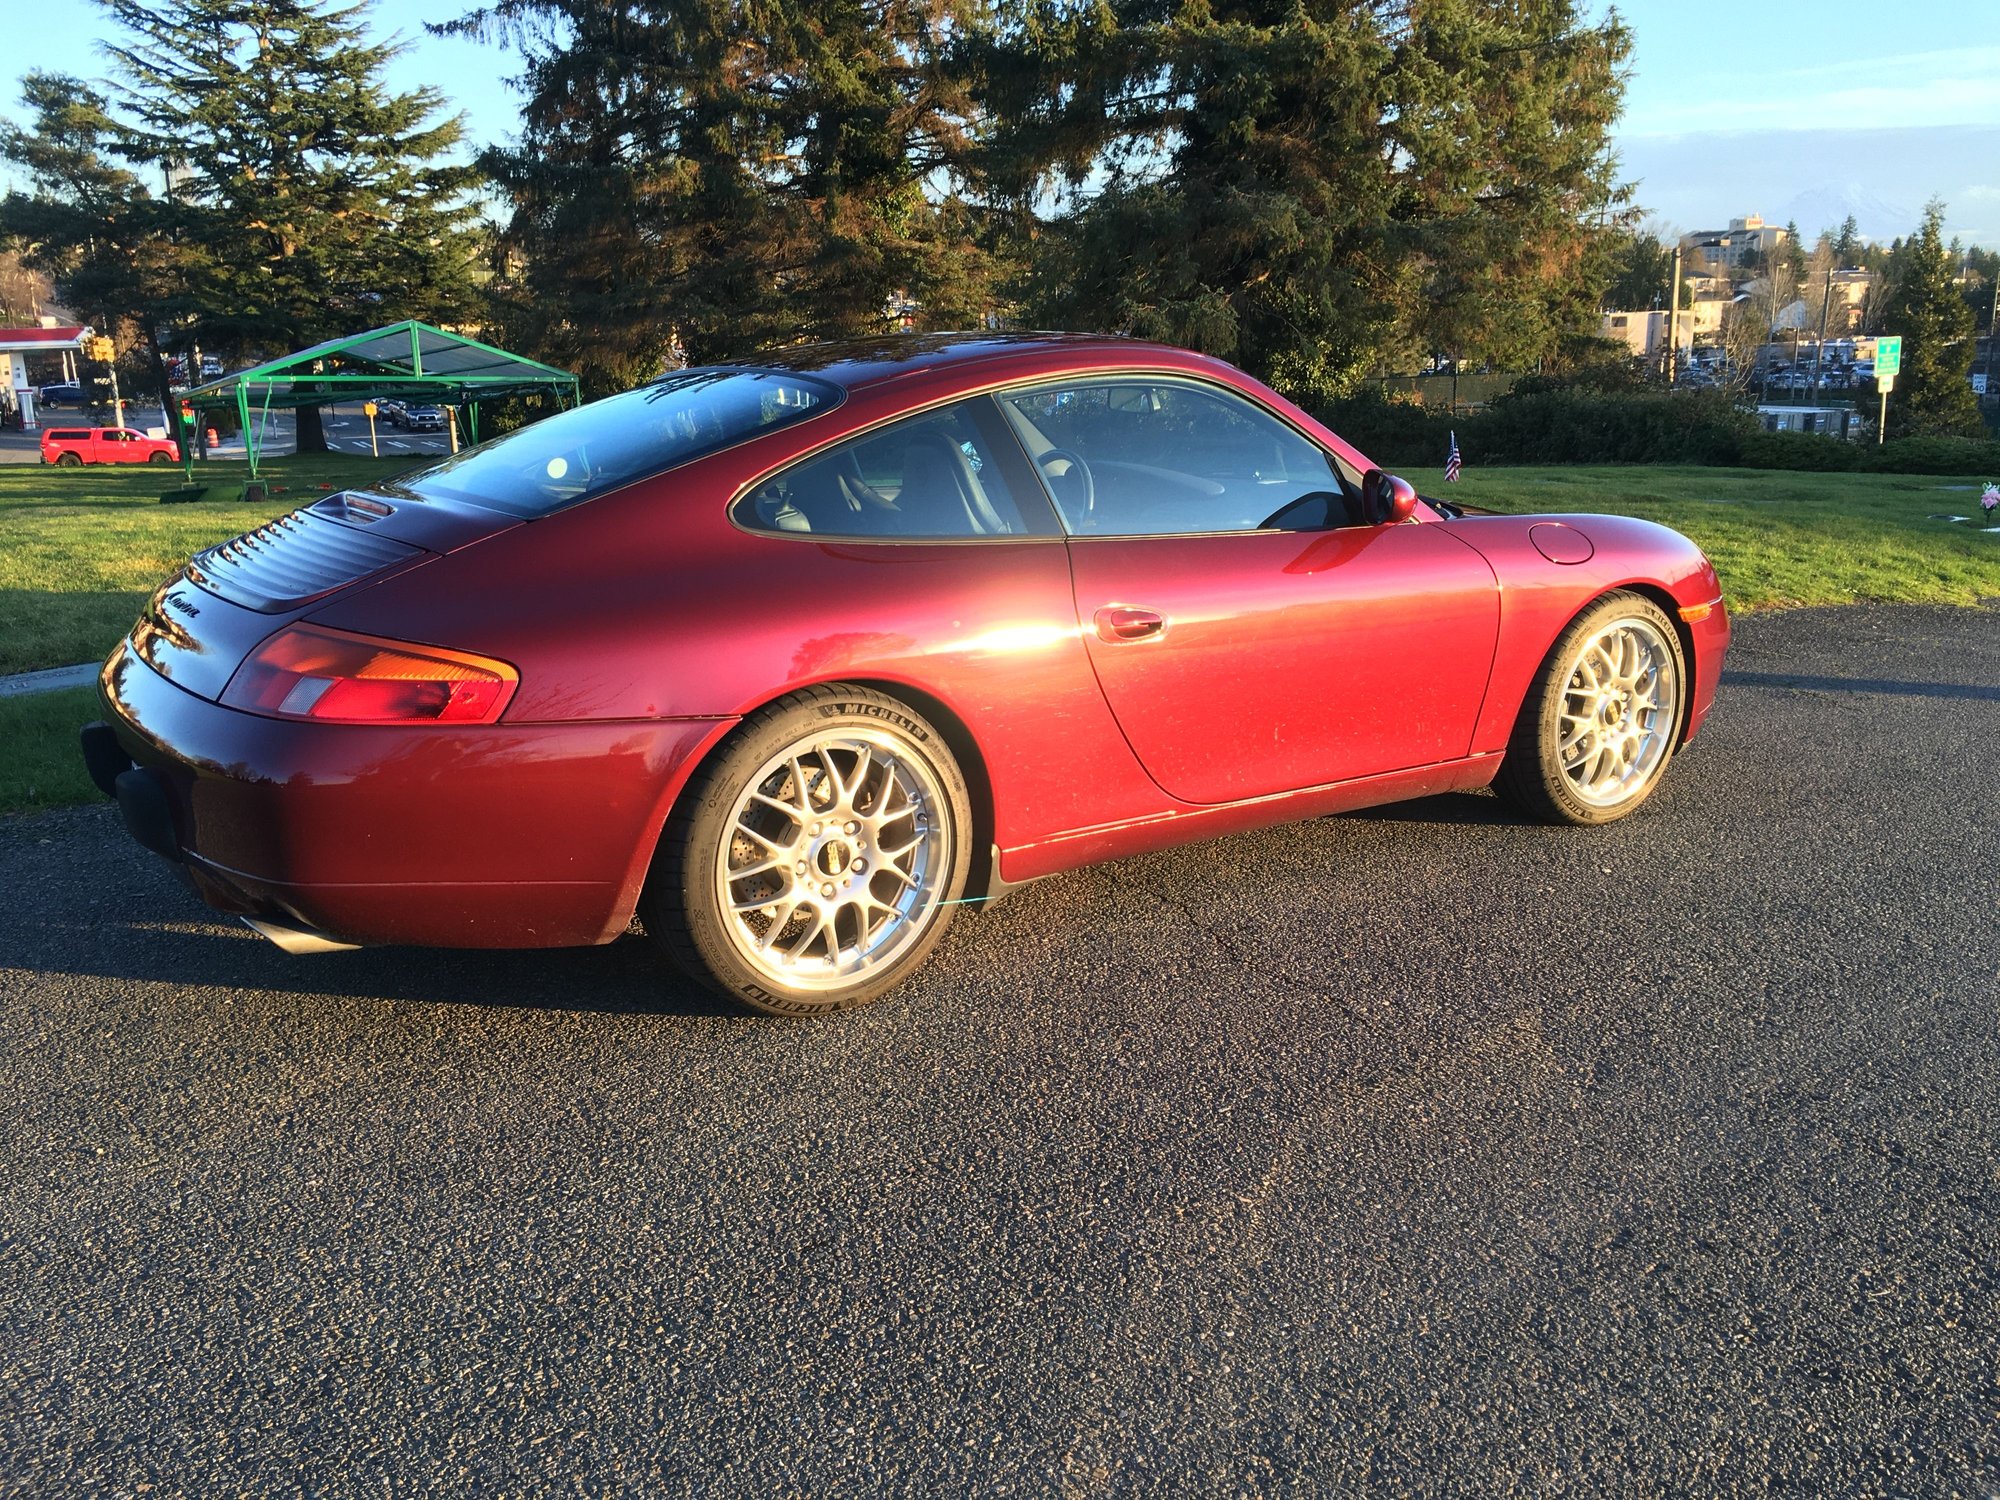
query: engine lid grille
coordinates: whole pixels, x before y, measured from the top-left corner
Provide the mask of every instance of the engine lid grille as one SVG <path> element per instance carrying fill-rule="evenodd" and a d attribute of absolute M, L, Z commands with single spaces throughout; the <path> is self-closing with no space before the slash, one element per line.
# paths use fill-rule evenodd
<path fill-rule="evenodd" d="M 383 536 L 361 531 L 302 509 L 266 523 L 238 537 L 198 553 L 186 568 L 188 578 L 209 593 L 260 612 L 271 613 L 298 608 L 348 585 L 421 554 L 423 549 Z"/>

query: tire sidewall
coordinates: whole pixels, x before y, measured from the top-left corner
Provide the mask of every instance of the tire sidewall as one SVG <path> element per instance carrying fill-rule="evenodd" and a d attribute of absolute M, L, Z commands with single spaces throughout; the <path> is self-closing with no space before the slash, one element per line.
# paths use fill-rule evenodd
<path fill-rule="evenodd" d="M 1660 607 L 1642 595 L 1620 591 L 1602 597 L 1567 627 L 1551 652 L 1535 714 L 1534 754 L 1545 794 L 1565 821 L 1580 825 L 1599 825 L 1617 821 L 1637 809 L 1655 792 L 1675 756 L 1690 691 L 1686 655 L 1675 626 Z M 1576 795 L 1563 771 L 1558 751 L 1561 736 L 1560 719 L 1571 665 L 1582 642 L 1617 619 L 1635 617 L 1648 621 L 1666 643 L 1674 664 L 1676 690 L 1668 748 L 1642 786 L 1628 798 L 1612 806 L 1593 804 Z"/>
<path fill-rule="evenodd" d="M 686 790 L 670 822 L 663 849 L 672 850 L 671 868 L 658 868 L 648 890 L 650 909 L 642 913 L 649 930 L 659 924 L 670 955 L 694 976 L 755 1010 L 782 1016 L 823 1015 L 861 1005 L 893 988 L 921 965 L 949 926 L 968 878 L 973 834 L 970 791 L 954 756 L 934 726 L 906 705 L 873 690 L 835 686 L 792 695 L 745 721 Z M 890 734 L 902 753 L 924 760 L 948 803 L 950 843 L 940 898 L 920 938 L 861 983 L 836 991 L 786 989 L 744 961 L 733 946 L 715 874 L 735 807 L 750 777 L 781 751 L 804 738 L 847 729 Z"/>

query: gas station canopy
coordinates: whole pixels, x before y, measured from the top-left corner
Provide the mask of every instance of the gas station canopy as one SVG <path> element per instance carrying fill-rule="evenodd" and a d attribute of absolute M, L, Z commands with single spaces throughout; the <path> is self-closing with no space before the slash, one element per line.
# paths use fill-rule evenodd
<path fill-rule="evenodd" d="M 580 404 L 580 383 L 574 374 L 415 320 L 409 320 L 331 340 L 187 390 L 180 397 L 198 410 L 235 410 L 250 443 L 252 410 L 291 409 L 382 399 L 419 399 L 430 404 L 465 407 L 470 436 L 477 441 L 478 402 L 517 395 L 546 394 L 562 405 Z M 253 442 L 248 450 L 254 474 L 258 455 Z"/>

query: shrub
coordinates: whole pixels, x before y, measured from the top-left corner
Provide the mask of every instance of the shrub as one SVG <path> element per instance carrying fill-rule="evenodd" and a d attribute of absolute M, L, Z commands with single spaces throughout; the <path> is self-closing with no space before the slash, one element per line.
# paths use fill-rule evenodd
<path fill-rule="evenodd" d="M 1880 445 L 1860 444 L 1859 467 L 1865 471 L 1977 477 L 2000 480 L 2000 442 L 1948 437 L 1905 437 Z"/>
<path fill-rule="evenodd" d="M 1819 472 L 1839 472 L 1855 470 L 1861 464 L 1861 445 L 1826 436 L 1803 433 L 1756 431 L 1744 439 L 1737 462 L 1745 468 Z"/>
<path fill-rule="evenodd" d="M 1474 460 L 1498 463 L 1727 464 L 1736 462 L 1745 438 L 1756 432 L 1755 418 L 1735 408 L 1723 394 L 1710 392 L 1657 392 L 1609 393 L 1573 388 L 1514 394 L 1495 402 L 1481 417 L 1475 433 L 1481 447 Z"/>
<path fill-rule="evenodd" d="M 1428 408 L 1414 401 L 1391 399 L 1372 386 L 1355 395 L 1320 406 L 1313 414 L 1377 464 L 1389 467 L 1435 467 L 1443 464 L 1449 449 L 1450 435 L 1455 429 L 1463 435 L 1476 417 L 1468 412 L 1456 416 Z"/>

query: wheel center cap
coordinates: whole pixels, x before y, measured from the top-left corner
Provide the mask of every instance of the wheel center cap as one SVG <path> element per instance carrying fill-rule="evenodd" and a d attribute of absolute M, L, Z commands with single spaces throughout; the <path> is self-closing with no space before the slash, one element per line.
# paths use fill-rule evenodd
<path fill-rule="evenodd" d="M 853 848 L 842 838 L 830 838 L 819 844 L 813 855 L 814 865 L 821 875 L 832 877 L 844 874 L 853 861 Z"/>

